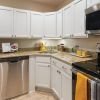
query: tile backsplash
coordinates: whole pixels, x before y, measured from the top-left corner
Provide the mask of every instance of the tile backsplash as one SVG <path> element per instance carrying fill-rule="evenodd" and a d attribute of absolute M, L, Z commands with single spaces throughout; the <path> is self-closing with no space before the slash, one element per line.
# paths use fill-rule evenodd
<path fill-rule="evenodd" d="M 18 43 L 20 49 L 21 48 L 31 48 L 35 46 L 33 45 L 37 42 L 38 42 L 42 41 L 46 43 L 46 46 L 57 46 L 57 45 L 62 43 L 65 44 L 65 47 L 71 48 L 75 46 L 75 45 L 79 45 L 81 47 L 79 48 L 85 49 L 91 51 L 95 51 L 96 49 L 96 43 L 100 43 L 100 36 L 89 36 L 89 38 L 81 39 L 68 39 L 54 40 L 49 40 L 35 39 L 0 39 L 0 43 L 4 42 L 17 43 Z"/>

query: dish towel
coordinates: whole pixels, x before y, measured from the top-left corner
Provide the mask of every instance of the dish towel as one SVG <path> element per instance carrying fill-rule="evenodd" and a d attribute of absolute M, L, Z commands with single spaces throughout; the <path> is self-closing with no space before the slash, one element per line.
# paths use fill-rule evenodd
<path fill-rule="evenodd" d="M 77 73 L 77 78 L 76 89 L 75 96 L 75 100 L 88 100 L 87 87 L 88 83 L 87 85 L 88 81 L 88 77 L 87 77 L 80 73 Z"/>
<path fill-rule="evenodd" d="M 91 81 L 91 100 L 96 100 L 96 82 L 92 80 Z M 99 100 L 100 100 L 100 99 L 99 98 Z"/>
<path fill-rule="evenodd" d="M 100 100 L 100 83 L 97 83 L 97 100 Z"/>

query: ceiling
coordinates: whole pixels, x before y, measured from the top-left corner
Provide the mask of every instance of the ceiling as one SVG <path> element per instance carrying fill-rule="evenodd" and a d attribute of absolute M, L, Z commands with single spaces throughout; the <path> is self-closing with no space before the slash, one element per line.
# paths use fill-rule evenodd
<path fill-rule="evenodd" d="M 68 1 L 66 0 L 32 0 L 33 2 L 42 3 L 42 4 L 54 6 L 58 6 L 65 1 Z"/>

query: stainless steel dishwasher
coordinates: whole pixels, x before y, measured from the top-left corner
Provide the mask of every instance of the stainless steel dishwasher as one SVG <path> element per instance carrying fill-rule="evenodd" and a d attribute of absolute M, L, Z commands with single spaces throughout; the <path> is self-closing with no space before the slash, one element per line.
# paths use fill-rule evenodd
<path fill-rule="evenodd" d="M 8 59 L 8 73 L 7 86 L 6 95 L 6 99 L 12 98 L 23 94 L 27 93 L 29 88 L 29 57 L 27 56 L 23 57 L 19 57 L 11 58 Z"/>
<path fill-rule="evenodd" d="M 7 83 L 8 69 L 8 65 L 7 61 L 6 63 L 4 59 L 0 59 L 0 100 L 5 100 L 6 98 L 6 89 Z"/>

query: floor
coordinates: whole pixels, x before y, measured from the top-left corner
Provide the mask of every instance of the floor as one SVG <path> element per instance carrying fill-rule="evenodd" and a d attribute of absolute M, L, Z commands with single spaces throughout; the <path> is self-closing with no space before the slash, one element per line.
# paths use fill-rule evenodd
<path fill-rule="evenodd" d="M 40 92 L 37 92 L 29 94 L 22 96 L 21 96 L 17 98 L 11 99 L 14 100 L 57 100 L 49 93 Z"/>

